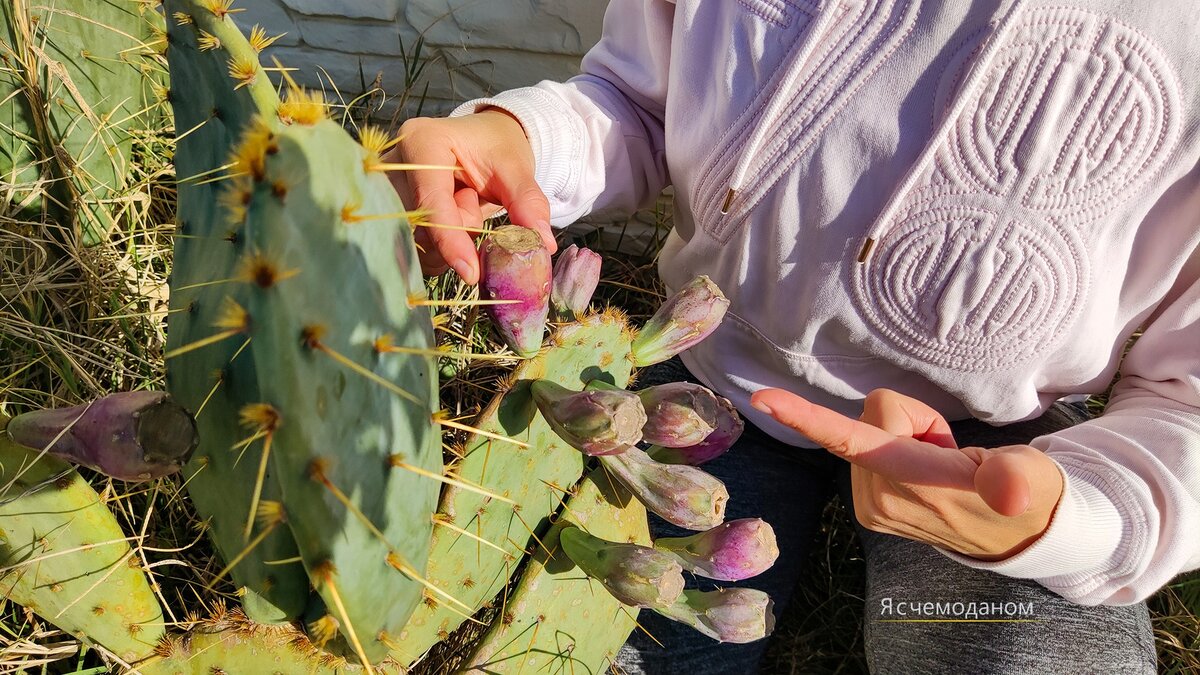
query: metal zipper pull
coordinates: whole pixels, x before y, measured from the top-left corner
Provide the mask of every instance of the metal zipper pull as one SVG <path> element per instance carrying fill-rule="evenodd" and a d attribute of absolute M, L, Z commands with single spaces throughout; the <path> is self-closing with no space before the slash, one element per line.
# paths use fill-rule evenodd
<path fill-rule="evenodd" d="M 721 215 L 726 215 L 729 213 L 731 205 L 736 194 L 737 190 L 731 187 L 728 191 L 720 211 Z"/>

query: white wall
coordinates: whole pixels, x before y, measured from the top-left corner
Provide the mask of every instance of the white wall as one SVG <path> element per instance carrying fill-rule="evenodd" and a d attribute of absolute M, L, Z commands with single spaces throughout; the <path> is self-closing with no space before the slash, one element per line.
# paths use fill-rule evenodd
<path fill-rule="evenodd" d="M 240 0 L 234 7 L 246 10 L 232 15 L 245 30 L 258 23 L 272 35 L 286 33 L 264 56 L 265 63 L 275 56 L 304 85 L 332 92 L 331 82 L 347 101 L 372 86 L 378 75 L 381 89 L 392 98 L 373 115 L 386 121 L 411 115 L 422 97 L 422 115 L 444 114 L 461 102 L 503 90 L 533 84 L 544 79 L 563 80 L 577 73 L 581 56 L 599 39 L 606 0 Z M 670 201 L 660 200 L 658 206 L 600 230 L 605 247 L 635 254 L 651 249 L 658 223 L 662 223 Z M 405 69 L 418 58 L 426 64 L 416 82 L 406 82 Z M 582 234 L 607 221 L 590 219 L 571 230 Z M 397 111 L 406 87 L 413 92 L 402 111 Z M 419 36 L 425 38 L 419 55 L 415 49 Z"/>
<path fill-rule="evenodd" d="M 242 0 L 235 6 L 246 10 L 233 15 L 245 30 L 258 23 L 272 34 L 287 32 L 266 57 L 276 56 L 283 65 L 299 69 L 295 77 L 307 86 L 334 85 L 346 95 L 359 94 L 379 77 L 383 90 L 396 97 L 411 85 L 416 97 L 427 91 L 425 113 L 440 113 L 465 100 L 546 79 L 566 79 L 577 72 L 580 57 L 599 37 L 606 0 Z M 406 63 L 413 64 L 418 55 L 426 66 L 417 82 L 406 81 Z M 419 55 L 415 49 L 420 36 L 425 40 Z"/>

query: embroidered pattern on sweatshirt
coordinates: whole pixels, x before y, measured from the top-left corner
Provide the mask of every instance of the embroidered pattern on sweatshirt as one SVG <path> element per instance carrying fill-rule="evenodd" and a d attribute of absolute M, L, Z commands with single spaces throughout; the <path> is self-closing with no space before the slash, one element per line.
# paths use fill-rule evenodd
<path fill-rule="evenodd" d="M 1171 67 L 1153 42 L 1134 27 L 1105 16 L 1075 8 L 1049 8 L 1023 14 L 989 64 L 975 96 L 942 139 L 928 173 L 907 196 L 893 219 L 876 227 L 876 244 L 866 264 L 853 265 L 855 300 L 861 315 L 895 348 L 934 366 L 967 373 L 1011 368 L 1053 350 L 1085 307 L 1091 276 L 1103 271 L 1090 269 L 1088 243 L 1099 227 L 1136 226 L 1108 222 L 1116 208 L 1142 193 L 1168 161 L 1179 137 L 1179 94 Z M 976 45 L 967 48 L 945 73 L 936 110 L 951 109 Z"/>

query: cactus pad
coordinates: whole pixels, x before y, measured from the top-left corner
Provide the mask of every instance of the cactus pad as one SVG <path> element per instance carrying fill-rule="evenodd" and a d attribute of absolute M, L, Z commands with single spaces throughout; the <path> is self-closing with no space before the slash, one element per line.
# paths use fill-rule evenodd
<path fill-rule="evenodd" d="M 564 499 L 583 474 L 585 457 L 556 435 L 537 411 L 529 386 L 533 380 L 548 379 L 578 391 L 589 381 L 598 378 L 623 387 L 630 377 L 630 332 L 620 314 L 612 311 L 588 316 L 578 323 L 560 326 L 537 357 L 522 364 L 512 375 L 513 386 L 489 406 L 474 424 L 481 429 L 529 444 L 528 449 L 478 435 L 466 447 L 463 459 L 451 467 L 456 475 L 512 500 L 510 505 L 461 488 L 445 489 L 437 516 L 499 547 L 503 552 L 448 527 L 436 527 L 427 575 L 429 580 L 475 610 L 501 592 L 528 552 L 540 547 L 530 532 L 544 530 L 547 517 L 559 510 Z M 394 654 L 403 664 L 412 662 L 464 621 L 462 609 L 443 602 L 431 602 L 419 607 L 402 633 Z"/>
<path fill-rule="evenodd" d="M 168 355 L 168 386 L 180 400 L 195 405 L 203 440 L 188 486 L 201 514 L 211 517 L 214 537 L 238 584 L 252 592 L 245 608 L 257 621 L 295 619 L 305 606 L 310 579 L 349 648 L 362 660 L 379 661 L 421 597 L 420 572 L 424 567 L 440 483 L 422 474 L 441 475 L 440 433 L 433 419 L 436 399 L 432 322 L 425 309 L 412 303 L 425 293 L 403 207 L 373 155 L 325 117 L 324 104 L 295 90 L 289 103 L 278 104 L 251 45 L 239 35 L 227 16 L 216 16 L 208 5 L 172 0 L 167 9 L 184 11 L 190 21 L 173 20 L 170 59 L 177 81 L 207 83 L 172 96 L 177 112 L 198 126 L 178 147 L 180 173 L 215 179 L 190 181 L 180 196 L 180 237 L 176 252 L 172 304 L 183 311 L 172 317 Z M 217 172 L 233 154 L 229 173 Z"/>
<path fill-rule="evenodd" d="M 212 335 L 230 292 L 230 287 L 204 283 L 236 276 L 243 249 L 240 232 L 219 199 L 226 185 L 216 179 L 239 138 L 256 117 L 273 115 L 280 102 L 264 73 L 248 86 L 239 88 L 229 77 L 227 61 L 257 58 L 228 17 L 217 17 L 201 1 L 169 0 L 163 5 L 168 19 L 168 58 L 174 84 L 171 95 L 179 138 L 175 157 L 176 171 L 180 179 L 171 302 L 172 315 L 168 335 L 168 352 Z M 257 479 L 252 470 L 259 448 L 241 463 L 235 446 L 254 433 L 236 423 L 243 407 L 265 401 L 258 388 L 256 364 L 245 353 L 234 359 L 244 343 L 245 336 L 167 359 L 167 385 L 172 394 L 195 415 L 202 443 L 185 471 L 189 493 L 199 512 L 210 520 L 213 539 L 224 560 L 234 560 L 248 548 L 243 533 Z M 231 572 L 236 585 L 247 589 L 246 610 L 256 620 L 269 623 L 291 620 L 303 613 L 310 589 L 301 565 L 265 565 L 269 561 L 295 560 L 299 553 L 287 528 L 277 528 L 246 553 Z M 272 501 L 281 499 L 275 481 L 266 480 L 260 499 Z M 198 40 L 207 33 L 223 45 L 218 49 L 202 50 Z"/>
<path fill-rule="evenodd" d="M 543 542 L 553 556 L 539 549 L 524 572 L 517 590 L 507 601 L 508 607 L 479 644 L 469 661 L 475 669 L 496 673 L 542 672 L 602 672 L 613 665 L 616 652 L 636 625 L 637 608 L 625 606 L 606 591 L 599 582 L 588 577 L 567 557 L 557 538 L 565 527 L 576 527 L 605 540 L 646 545 L 650 543 L 645 508 L 607 476 L 603 468 L 597 468 L 581 483 Z"/>

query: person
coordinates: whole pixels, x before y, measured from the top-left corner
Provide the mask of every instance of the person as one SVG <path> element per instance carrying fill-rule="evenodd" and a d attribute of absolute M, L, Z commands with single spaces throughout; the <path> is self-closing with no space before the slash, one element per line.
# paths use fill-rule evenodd
<path fill-rule="evenodd" d="M 732 301 L 715 335 L 682 355 L 673 377 L 694 377 L 731 400 L 754 427 L 712 470 L 731 484 L 730 514 L 763 516 L 780 534 L 781 561 L 757 583 L 785 605 L 821 510 L 838 473 L 860 524 L 867 561 L 866 656 L 874 672 L 1154 672 L 1154 648 L 1144 600 L 1180 572 L 1200 566 L 1200 83 L 1200 16 L 1188 2 L 993 0 L 610 0 L 600 42 L 584 57 L 580 75 L 467 103 L 447 119 L 409 119 L 394 153 L 405 162 L 462 166 L 459 172 L 418 171 L 393 177 L 406 203 L 431 211 L 434 222 L 474 226 L 500 209 L 554 246 L 552 229 L 597 212 L 630 212 L 674 186 L 674 227 L 660 255 L 659 272 L 669 290 L 708 274 Z M 648 620 L 647 627 L 664 646 L 636 637 L 616 664 L 624 672 L 715 673 L 754 671 L 763 645 L 727 646 Z M 478 281 L 475 245 L 463 231 L 422 228 L 423 268 Z M 1090 420 L 1070 398 L 1105 391 L 1121 368 L 1104 413 Z"/>

